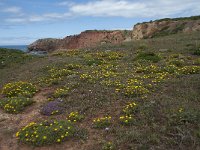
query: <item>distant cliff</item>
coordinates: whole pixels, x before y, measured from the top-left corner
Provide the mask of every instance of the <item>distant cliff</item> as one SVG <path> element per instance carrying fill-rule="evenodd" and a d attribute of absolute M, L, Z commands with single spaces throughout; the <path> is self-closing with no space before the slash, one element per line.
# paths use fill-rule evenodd
<path fill-rule="evenodd" d="M 159 20 L 141 23 L 135 25 L 133 29 L 132 36 L 132 37 L 134 40 L 138 40 L 147 38 L 151 38 L 156 37 L 163 36 L 180 33 L 189 33 L 195 31 L 200 31 L 200 16 L 194 16 L 194 17 L 176 18 L 173 19 L 167 18 Z"/>
<path fill-rule="evenodd" d="M 189 33 L 195 31 L 200 31 L 200 16 L 192 16 L 194 17 L 176 18 L 172 19 L 168 18 L 148 22 L 140 23 L 136 24 L 133 29 L 132 31 L 126 30 L 117 30 L 113 31 L 101 30 L 91 30 L 85 31 L 81 33 L 78 35 L 68 36 L 62 39 L 54 39 L 50 38 L 46 39 L 42 39 L 38 40 L 30 45 L 29 45 L 28 49 L 31 51 L 39 51 L 37 50 L 50 52 L 56 50 L 63 50 L 74 49 L 87 48 L 94 47 L 98 45 L 101 45 L 106 43 L 117 44 L 124 42 L 124 41 L 137 40 L 148 38 L 152 38 L 156 37 L 163 36 L 180 33 Z"/>
<path fill-rule="evenodd" d="M 95 46 L 107 43 L 116 44 L 121 43 L 126 40 L 130 40 L 131 38 L 131 31 L 126 30 L 120 31 L 121 30 L 112 31 L 108 31 L 104 30 L 100 31 L 96 30 L 90 30 L 82 32 L 78 35 L 70 36 L 68 36 L 62 39 L 50 39 L 52 38 L 44 39 L 40 39 L 28 46 L 28 49 L 31 51 L 38 51 L 38 50 L 42 51 L 46 51 L 50 52 L 55 50 L 64 49 L 64 50 L 71 49 L 87 48 L 91 47 L 95 47 Z"/>

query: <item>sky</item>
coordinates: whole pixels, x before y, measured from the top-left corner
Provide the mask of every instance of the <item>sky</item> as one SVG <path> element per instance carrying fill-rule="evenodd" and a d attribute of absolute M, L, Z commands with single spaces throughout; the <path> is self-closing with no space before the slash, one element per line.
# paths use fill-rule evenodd
<path fill-rule="evenodd" d="M 40 38 L 63 38 L 69 35 L 77 34 L 85 30 L 91 30 L 95 29 L 100 30 L 132 29 L 135 23 L 165 18 L 170 18 L 190 16 L 200 15 L 200 0 L 0 0 L 0 45 L 22 45 L 29 44 Z"/>

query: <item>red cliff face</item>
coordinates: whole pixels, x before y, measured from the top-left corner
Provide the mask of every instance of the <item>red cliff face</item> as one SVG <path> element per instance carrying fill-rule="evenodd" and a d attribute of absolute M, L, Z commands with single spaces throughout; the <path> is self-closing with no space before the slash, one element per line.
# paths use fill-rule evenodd
<path fill-rule="evenodd" d="M 87 31 L 80 33 L 82 34 L 71 36 L 69 36 L 62 39 L 41 39 L 28 46 L 30 51 L 36 50 L 35 51 L 39 50 L 44 51 L 48 51 L 48 52 L 56 50 L 60 50 L 60 49 L 64 50 L 73 49 L 86 48 L 93 47 L 106 43 L 118 44 L 123 42 L 127 38 L 127 34 L 126 33 L 131 31 L 99 31 L 93 30 L 95 31 Z"/>

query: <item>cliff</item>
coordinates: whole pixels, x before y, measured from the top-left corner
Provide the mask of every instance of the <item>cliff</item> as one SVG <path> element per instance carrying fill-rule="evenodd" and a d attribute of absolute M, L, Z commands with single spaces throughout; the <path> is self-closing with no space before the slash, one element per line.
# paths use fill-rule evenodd
<path fill-rule="evenodd" d="M 124 42 L 124 41 L 137 40 L 156 37 L 163 36 L 180 33 L 189 33 L 195 31 L 200 31 L 200 16 L 192 16 L 194 17 L 176 18 L 172 19 L 168 18 L 148 22 L 140 23 L 136 24 L 133 29 L 132 31 L 126 30 L 117 30 L 113 31 L 99 30 L 91 30 L 85 31 L 77 35 L 72 36 L 68 36 L 62 39 L 42 39 L 38 40 L 29 46 L 28 49 L 31 51 L 45 51 L 49 52 L 62 49 L 63 50 L 73 49 L 88 48 L 107 43 L 116 44 L 118 44 Z"/>
<path fill-rule="evenodd" d="M 135 40 L 138 40 L 147 38 L 151 38 L 156 37 L 163 36 L 180 33 L 189 33 L 195 31 L 200 31 L 200 16 L 194 16 L 196 17 L 180 18 L 171 19 L 167 18 L 163 19 L 154 21 L 141 23 L 134 26 L 132 34 L 132 38 Z"/>
<path fill-rule="evenodd" d="M 121 31 L 118 30 L 114 31 L 107 31 L 89 30 L 83 32 L 78 35 L 70 36 L 68 36 L 62 39 L 40 39 L 28 46 L 29 51 L 38 51 L 36 50 L 42 51 L 46 51 L 50 52 L 56 50 L 63 49 L 67 50 L 68 49 L 73 49 L 86 48 L 93 47 L 106 43 L 116 44 L 121 43 L 124 41 L 131 38 L 131 31 L 125 31 L 127 30 Z"/>

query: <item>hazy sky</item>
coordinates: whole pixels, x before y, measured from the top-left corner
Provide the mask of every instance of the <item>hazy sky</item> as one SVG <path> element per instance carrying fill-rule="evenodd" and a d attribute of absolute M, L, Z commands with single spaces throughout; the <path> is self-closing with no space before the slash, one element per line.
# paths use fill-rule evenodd
<path fill-rule="evenodd" d="M 0 45 L 29 44 L 39 38 L 47 38 L 49 37 L 62 38 L 68 35 L 81 33 L 79 32 L 89 29 L 131 29 L 135 23 L 169 17 L 180 17 L 185 16 L 200 15 L 200 0 L 0 0 Z"/>

